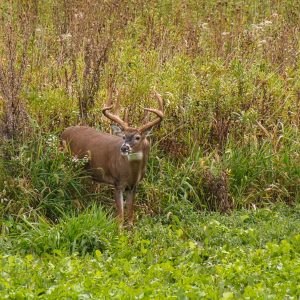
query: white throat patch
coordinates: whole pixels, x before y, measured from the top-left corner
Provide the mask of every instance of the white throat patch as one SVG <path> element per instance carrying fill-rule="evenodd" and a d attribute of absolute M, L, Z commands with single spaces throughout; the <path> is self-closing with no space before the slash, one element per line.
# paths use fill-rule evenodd
<path fill-rule="evenodd" d="M 138 161 L 143 159 L 143 152 L 134 152 L 136 153 L 132 153 L 128 154 L 128 160 L 131 161 Z"/>

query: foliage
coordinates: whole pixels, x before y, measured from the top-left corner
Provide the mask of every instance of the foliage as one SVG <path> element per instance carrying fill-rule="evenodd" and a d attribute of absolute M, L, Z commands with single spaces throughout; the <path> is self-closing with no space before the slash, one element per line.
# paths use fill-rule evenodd
<path fill-rule="evenodd" d="M 90 254 L 82 256 L 66 254 L 61 246 L 57 244 L 58 248 L 47 249 L 48 243 L 54 240 L 52 235 L 39 241 L 36 233 L 32 239 L 29 234 L 21 235 L 17 242 L 12 234 L 5 243 L 21 244 L 29 238 L 39 243 L 26 254 L 8 252 L 1 254 L 1 269 L 0 294 L 2 299 L 16 298 L 23 299 L 33 299 L 39 297 L 44 299 L 81 298 L 87 299 L 112 298 L 128 299 L 133 298 L 147 299 L 152 298 L 213 299 L 238 299 L 242 298 L 257 299 L 265 298 L 272 299 L 283 299 L 289 297 L 299 297 L 300 244 L 299 227 L 299 208 L 273 207 L 273 209 L 245 210 L 228 215 L 198 213 L 192 210 L 190 215 L 178 216 L 174 215 L 169 217 L 163 216 L 152 219 L 145 217 L 132 232 L 126 232 L 114 235 L 111 227 L 103 227 L 99 222 L 99 237 L 107 236 L 110 247 L 95 247 Z M 61 228 L 70 228 L 77 217 L 61 221 Z M 73 238 L 64 240 L 65 249 L 72 249 L 72 245 L 76 239 L 74 234 Z M 78 224 L 86 224 L 87 215 L 78 216 Z M 49 233 L 50 226 L 43 227 L 37 226 L 45 236 Z M 95 216 L 100 213 L 93 208 L 90 216 L 95 222 Z M 62 230 L 61 240 L 69 235 Z M 56 225 L 51 229 L 58 233 Z M 183 201 L 182 208 L 189 204 Z M 40 249 L 38 245 L 47 245 Z M 45 252 L 39 255 L 42 248 Z M 31 229 L 27 232 L 33 234 Z M 85 219 L 83 223 L 81 217 Z"/>
<path fill-rule="evenodd" d="M 199 209 L 227 211 L 236 207 L 260 206 L 269 202 L 284 201 L 290 203 L 298 201 L 299 149 L 299 72 L 298 55 L 299 25 L 298 4 L 285 1 L 274 4 L 264 1 L 246 1 L 244 7 L 234 1 L 166 1 L 155 0 L 133 4 L 129 1 L 113 1 L 104 6 L 79 1 L 65 5 L 60 1 L 45 1 L 38 6 L 39 20 L 31 49 L 33 59 L 30 68 L 25 72 L 22 96 L 26 101 L 31 118 L 48 134 L 59 132 L 67 126 L 77 123 L 80 109 L 77 102 L 83 101 L 86 105 L 83 120 L 102 130 L 108 130 L 107 120 L 101 119 L 101 109 L 111 86 L 118 86 L 122 92 L 122 107 L 129 106 L 131 122 L 137 124 L 141 119 L 142 107 L 151 105 L 149 96 L 153 87 L 162 94 L 165 106 L 165 123 L 155 133 L 153 139 L 155 145 L 147 181 L 142 188 L 141 205 L 147 205 L 142 199 L 149 199 L 148 211 L 160 211 L 162 206 L 182 197 L 187 198 Z M 108 43 L 109 49 L 100 65 L 94 64 L 101 50 L 96 56 L 94 46 L 101 44 L 101 38 L 106 32 L 103 47 Z M 106 20 L 96 16 L 105 14 L 106 9 L 110 17 Z M 93 45 L 91 56 L 87 57 L 90 48 L 86 45 Z M 83 17 L 87 22 L 80 26 Z M 115 27 L 114 33 L 109 31 Z"/>
<path fill-rule="evenodd" d="M 28 120 L 27 112 L 24 104 L 20 97 L 22 89 L 24 75 L 29 63 L 30 44 L 33 39 L 37 17 L 37 1 L 33 0 L 15 3 L 5 1 L 0 4 L 0 10 L 1 16 L 0 25 L 2 29 L 0 32 L 0 51 L 1 55 L 0 68 L 0 95 L 3 101 L 3 105 L 0 118 L 1 120 L 1 138 L 9 138 L 20 139 L 21 136 L 26 133 L 26 127 Z"/>

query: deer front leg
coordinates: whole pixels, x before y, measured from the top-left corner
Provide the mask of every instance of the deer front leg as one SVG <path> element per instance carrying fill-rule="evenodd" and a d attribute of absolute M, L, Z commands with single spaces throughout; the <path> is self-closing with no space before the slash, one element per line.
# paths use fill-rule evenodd
<path fill-rule="evenodd" d="M 117 219 L 119 223 L 119 226 L 122 227 L 124 220 L 124 207 L 123 194 L 121 189 L 119 188 L 115 188 L 115 201 L 117 213 Z"/>
<path fill-rule="evenodd" d="M 133 226 L 134 216 L 134 200 L 136 192 L 135 189 L 133 189 L 128 191 L 127 190 L 126 207 L 127 208 L 128 224 L 131 226 Z"/>

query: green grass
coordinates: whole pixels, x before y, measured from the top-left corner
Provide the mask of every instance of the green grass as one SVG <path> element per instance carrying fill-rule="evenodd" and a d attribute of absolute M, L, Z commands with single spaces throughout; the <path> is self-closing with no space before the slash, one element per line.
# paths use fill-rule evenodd
<path fill-rule="evenodd" d="M 126 231 L 116 235 L 114 227 L 104 225 L 107 221 L 96 222 L 95 217 L 104 214 L 94 207 L 89 215 L 85 214 L 63 220 L 58 225 L 50 226 L 33 225 L 27 232 L 15 239 L 13 234 L 8 235 L 4 244 L 19 245 L 1 255 L 1 269 L 0 294 L 2 299 L 35 299 L 39 297 L 43 299 L 97 299 L 102 298 L 133 299 L 138 298 L 149 299 L 168 298 L 191 299 L 285 299 L 289 296 L 299 298 L 300 247 L 299 222 L 300 211 L 298 207 L 291 208 L 279 206 L 266 209 L 237 211 L 230 215 L 221 215 L 217 213 L 198 213 L 189 207 L 188 202 L 183 202 L 180 207 L 185 210 L 183 215 L 166 215 L 154 218 L 144 217 L 132 231 Z M 79 256 L 80 248 L 73 252 L 73 245 L 77 240 L 77 233 L 69 229 L 75 224 L 87 229 L 81 237 L 92 229 L 88 226 L 93 222 L 98 227 L 97 236 L 102 239 L 105 235 L 109 246 L 102 248 L 94 239 L 92 251 Z M 64 247 L 53 243 L 53 232 L 60 232 Z M 27 254 L 20 254 L 24 246 L 20 246 L 30 238 L 32 248 L 25 247 Z M 40 230 L 38 234 L 33 230 Z M 84 239 L 89 239 L 87 234 Z"/>
<path fill-rule="evenodd" d="M 116 225 L 112 218 L 108 218 L 105 213 L 95 205 L 85 210 L 83 214 L 77 215 L 65 216 L 61 218 L 58 224 L 49 223 L 46 218 L 39 217 L 37 222 L 33 222 L 29 220 L 24 216 L 17 224 L 10 219 L 5 221 L 3 226 L 9 233 L 8 237 L 11 237 L 11 242 L 15 240 L 10 247 L 5 250 L 20 253 L 50 254 L 61 252 L 71 253 L 77 253 L 83 255 L 99 250 L 103 251 L 111 247 L 116 235 Z"/>

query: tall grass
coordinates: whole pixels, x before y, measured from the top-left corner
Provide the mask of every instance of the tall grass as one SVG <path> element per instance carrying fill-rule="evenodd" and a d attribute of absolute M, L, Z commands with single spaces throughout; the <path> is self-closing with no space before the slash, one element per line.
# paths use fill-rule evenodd
<path fill-rule="evenodd" d="M 175 208 L 178 201 L 189 201 L 197 209 L 228 211 L 233 208 L 252 207 L 260 207 L 274 202 L 299 203 L 300 197 L 299 191 L 300 163 L 299 156 L 300 146 L 298 128 L 291 130 L 286 130 L 275 140 L 271 137 L 258 140 L 254 135 L 250 139 L 238 144 L 233 140 L 229 141 L 224 148 L 224 152 L 221 156 L 218 151 L 206 152 L 197 147 L 185 160 L 177 160 L 164 157 L 160 158 L 158 152 L 150 161 L 146 180 L 142 186 L 142 194 L 141 199 L 146 199 L 149 206 L 148 211 L 167 211 L 172 208 L 173 203 Z"/>
<path fill-rule="evenodd" d="M 60 143 L 58 137 L 54 134 L 43 135 L 36 133 L 31 137 L 32 139 L 25 142 L 16 144 L 8 142 L 2 147 L 1 171 L 1 215 L 12 214 L 16 216 L 29 215 L 33 212 L 39 212 L 54 220 L 67 209 L 76 208 L 83 201 L 83 197 L 85 190 L 82 180 L 86 176 L 82 167 L 82 162 L 75 161 L 60 149 Z"/>
<path fill-rule="evenodd" d="M 102 252 L 113 247 L 117 232 L 117 227 L 112 218 L 99 207 L 92 205 L 84 213 L 78 214 L 71 214 L 62 216 L 58 224 L 54 224 L 48 220 L 42 217 L 38 218 L 36 223 L 24 216 L 17 223 L 10 221 L 10 233 L 2 236 L 1 241 L 4 241 L 7 236 L 12 243 L 10 244 L 3 242 L 7 251 L 17 251 L 18 253 L 53 254 L 59 255 L 68 254 L 76 254 L 84 255 L 89 253 L 93 253 L 97 250 Z"/>
<path fill-rule="evenodd" d="M 140 210 L 150 214 L 167 211 L 178 207 L 177 202 L 188 201 L 197 209 L 203 209 L 227 211 L 233 208 L 259 206 L 278 201 L 291 203 L 299 200 L 299 134 L 300 116 L 299 43 L 300 21 L 299 4 L 292 1 L 246 1 L 242 4 L 235 1 L 168 1 L 152 0 L 133 4 L 129 1 L 112 1 L 103 8 L 109 11 L 109 20 L 100 20 L 97 16 L 105 11 L 81 0 L 64 5 L 62 1 L 45 1 L 39 4 L 36 32 L 28 50 L 31 58 L 23 79 L 21 98 L 26 102 L 30 116 L 42 129 L 25 142 L 16 144 L 3 143 L 1 163 L 1 214 L 19 216 L 37 211 L 53 220 L 73 207 L 81 207 L 93 191 L 83 178 L 82 166 L 76 166 L 70 157 L 59 151 L 58 141 L 51 141 L 51 136 L 62 131 L 65 127 L 79 122 L 80 110 L 77 103 L 84 100 L 79 94 L 84 91 L 88 102 L 87 123 L 108 132 L 108 121 L 102 118 L 101 109 L 107 97 L 107 89 L 113 84 L 122 89 L 121 110 L 129 106 L 131 123 L 139 124 L 144 108 L 153 105 L 150 94 L 153 87 L 163 95 L 165 110 L 165 121 L 153 134 L 152 141 L 154 146 L 149 163 L 147 176 L 141 186 L 138 202 Z M 98 55 L 93 46 L 101 44 L 103 33 L 109 45 L 99 68 L 96 63 Z M 0 41 L 0 50 L 4 52 L 4 46 Z M 80 27 L 83 18 L 86 22 Z"/>

